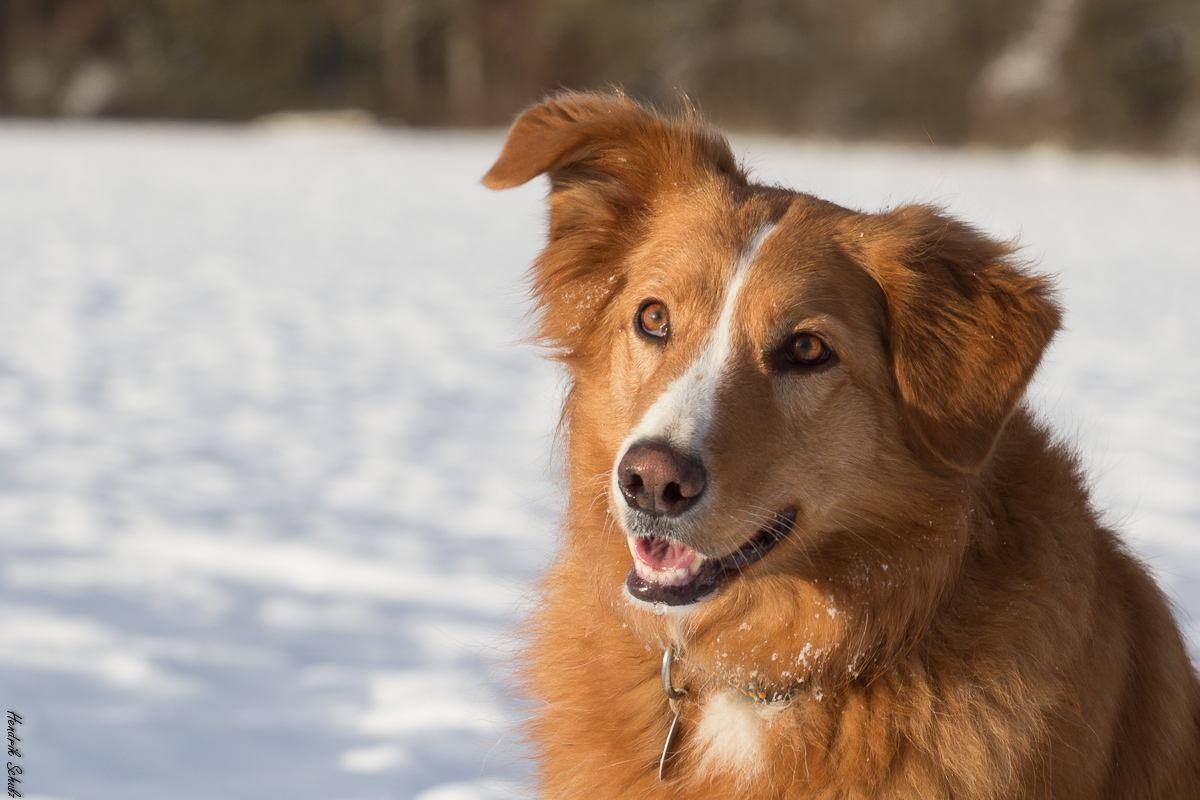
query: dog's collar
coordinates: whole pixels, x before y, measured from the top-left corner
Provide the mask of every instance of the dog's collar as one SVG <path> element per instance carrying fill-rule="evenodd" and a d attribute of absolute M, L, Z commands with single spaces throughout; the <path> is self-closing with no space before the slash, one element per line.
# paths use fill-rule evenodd
<path fill-rule="evenodd" d="M 756 703 L 765 705 L 778 704 L 785 705 L 793 699 L 798 690 L 796 685 L 781 691 L 776 690 L 769 692 L 759 688 L 744 686 L 722 675 L 706 670 L 678 653 L 672 645 L 664 648 L 661 671 L 662 686 L 667 697 L 669 706 L 674 715 L 669 729 L 659 764 L 659 781 L 665 780 L 668 764 L 675 749 L 675 744 L 681 730 L 682 702 L 690 692 L 686 686 L 678 687 L 674 685 L 671 675 L 673 665 L 677 662 L 699 673 L 711 675 L 740 694 Z"/>
<path fill-rule="evenodd" d="M 793 699 L 799 690 L 799 686 L 790 686 L 782 690 L 768 690 L 758 685 L 744 685 L 714 671 L 705 669 L 698 664 L 682 655 L 673 647 L 669 646 L 664 649 L 663 670 L 663 687 L 669 698 L 673 696 L 672 692 L 677 690 L 672 688 L 670 677 L 671 664 L 677 662 L 698 673 L 709 675 L 753 702 L 766 705 L 785 703 Z"/>

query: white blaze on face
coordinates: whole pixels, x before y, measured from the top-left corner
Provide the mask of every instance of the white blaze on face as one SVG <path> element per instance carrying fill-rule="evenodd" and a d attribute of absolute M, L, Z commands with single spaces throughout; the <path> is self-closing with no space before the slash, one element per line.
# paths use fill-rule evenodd
<path fill-rule="evenodd" d="M 761 228 L 744 251 L 727 285 L 723 306 L 715 328 L 700 353 L 682 376 L 673 381 L 651 407 L 620 448 L 615 463 L 619 463 L 632 443 L 645 439 L 665 440 L 672 448 L 694 455 L 701 455 L 704 438 L 714 417 L 717 393 L 723 381 L 726 364 L 732 351 L 733 318 L 740 292 L 752 264 L 763 242 L 776 227 L 772 222 Z M 616 470 L 614 469 L 614 497 L 619 496 L 615 491 Z"/>

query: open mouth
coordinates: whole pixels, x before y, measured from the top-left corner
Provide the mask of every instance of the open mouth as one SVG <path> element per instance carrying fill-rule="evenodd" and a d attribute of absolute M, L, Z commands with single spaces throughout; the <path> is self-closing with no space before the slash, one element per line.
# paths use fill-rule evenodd
<path fill-rule="evenodd" d="M 791 532 L 796 518 L 796 508 L 776 512 L 770 522 L 736 550 L 720 558 L 707 557 L 680 543 L 661 537 L 629 537 L 628 542 L 634 558 L 633 566 L 626 580 L 626 587 L 632 597 L 650 603 L 660 603 L 670 606 L 684 606 L 706 599 L 715 593 L 726 578 L 761 559 Z"/>

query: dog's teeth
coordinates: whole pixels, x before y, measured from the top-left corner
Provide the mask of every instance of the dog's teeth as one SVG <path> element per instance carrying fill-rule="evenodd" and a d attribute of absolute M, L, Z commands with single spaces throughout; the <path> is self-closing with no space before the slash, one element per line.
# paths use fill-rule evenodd
<path fill-rule="evenodd" d="M 645 581 L 667 586 L 677 586 L 688 582 L 700 572 L 706 559 L 699 555 L 686 567 L 671 569 L 657 570 L 637 558 L 635 540 L 629 539 L 630 552 L 634 555 L 633 564 L 636 574 Z"/>

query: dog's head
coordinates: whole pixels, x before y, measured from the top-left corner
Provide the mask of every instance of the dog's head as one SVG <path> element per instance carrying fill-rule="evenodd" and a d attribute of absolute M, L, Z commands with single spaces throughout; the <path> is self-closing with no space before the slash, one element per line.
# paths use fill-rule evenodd
<path fill-rule="evenodd" d="M 667 120 L 619 96 L 565 95 L 530 110 L 518 119 L 484 184 L 497 189 L 516 186 L 544 173 L 550 177 L 550 238 L 532 273 L 543 337 L 566 365 L 573 380 L 566 419 L 578 516 L 588 517 L 607 487 L 607 510 L 627 540 L 635 564 L 625 583 L 630 596 L 664 607 L 697 610 L 701 601 L 735 595 L 743 616 L 756 602 L 743 584 L 789 577 L 810 583 L 824 563 L 904 563 L 896 548 L 935 550 L 949 543 L 914 544 L 917 529 L 960 512 L 961 477 L 983 468 L 1059 323 L 1047 283 L 1012 266 L 1009 248 L 926 206 L 905 207 L 886 214 L 859 214 L 800 193 L 750 183 L 723 140 L 692 117 Z M 610 546 L 576 546 L 591 559 L 615 557 Z"/>

